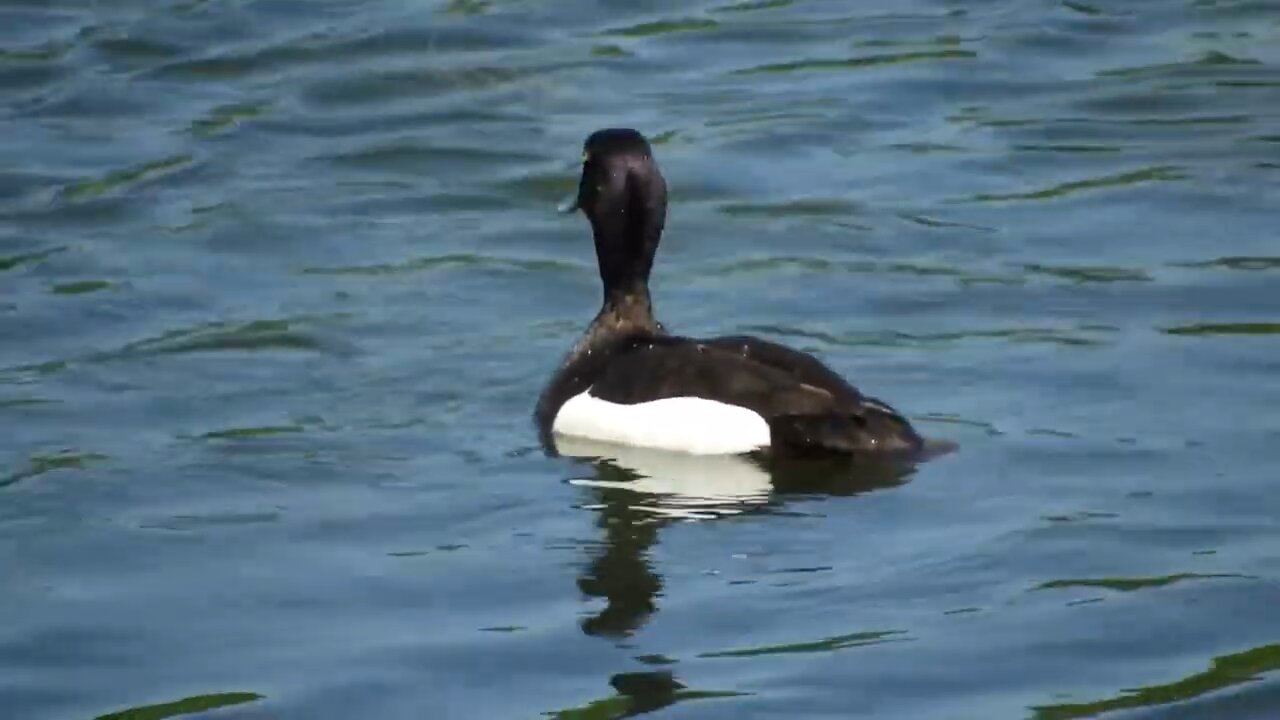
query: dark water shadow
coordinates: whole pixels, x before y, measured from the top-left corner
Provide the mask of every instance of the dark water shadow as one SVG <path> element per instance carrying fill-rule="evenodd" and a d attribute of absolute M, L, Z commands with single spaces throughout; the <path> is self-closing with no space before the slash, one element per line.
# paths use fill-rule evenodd
<path fill-rule="evenodd" d="M 595 512 L 602 539 L 587 548 L 587 559 L 576 583 L 584 595 L 605 600 L 604 608 L 580 621 L 583 632 L 592 636 L 616 639 L 632 636 L 657 612 L 664 588 L 662 575 L 650 559 L 663 528 L 678 522 L 709 521 L 741 516 L 794 513 L 788 506 L 796 500 L 830 497 L 849 497 L 906 484 L 922 459 L 796 459 L 746 455 L 701 456 L 558 437 L 553 449 L 563 456 L 573 458 L 586 473 L 572 477 L 569 482 L 585 489 L 589 498 L 582 506 Z M 955 446 L 940 446 L 939 452 L 947 452 Z"/>
<path fill-rule="evenodd" d="M 609 683 L 617 694 L 580 707 L 542 713 L 557 720 L 601 720 L 632 717 L 656 711 L 684 701 L 739 697 L 751 694 L 741 692 L 691 689 L 678 680 L 668 671 L 648 671 L 644 672 L 619 673 L 612 676 Z"/>

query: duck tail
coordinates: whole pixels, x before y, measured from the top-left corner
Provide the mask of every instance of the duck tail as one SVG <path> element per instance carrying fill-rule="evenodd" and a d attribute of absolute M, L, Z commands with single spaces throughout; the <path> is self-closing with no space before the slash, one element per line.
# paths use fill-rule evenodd
<path fill-rule="evenodd" d="M 775 450 L 795 454 L 914 454 L 924 449 L 925 441 L 900 414 L 878 401 L 869 398 L 859 413 L 794 414 L 775 417 L 770 421 L 771 445 Z"/>

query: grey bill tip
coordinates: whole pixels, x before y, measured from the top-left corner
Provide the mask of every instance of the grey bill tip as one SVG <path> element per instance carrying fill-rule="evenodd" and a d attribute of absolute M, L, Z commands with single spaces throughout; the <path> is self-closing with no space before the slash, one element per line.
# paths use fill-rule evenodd
<path fill-rule="evenodd" d="M 566 198 L 559 203 L 556 208 L 557 212 L 563 214 L 570 214 L 576 212 L 579 208 L 577 193 L 575 192 L 574 194 Z"/>

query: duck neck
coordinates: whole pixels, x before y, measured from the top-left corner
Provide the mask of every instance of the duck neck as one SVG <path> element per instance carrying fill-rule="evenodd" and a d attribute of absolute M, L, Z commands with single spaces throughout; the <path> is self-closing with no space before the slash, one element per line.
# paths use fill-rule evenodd
<path fill-rule="evenodd" d="M 570 353 L 569 361 L 603 350 L 621 340 L 637 336 L 656 336 L 666 334 L 654 316 L 648 288 L 640 284 L 625 291 L 619 289 L 607 291 L 601 308 L 579 342 Z"/>
<path fill-rule="evenodd" d="M 589 216 L 604 294 L 604 306 L 637 316 L 651 317 L 648 281 L 665 222 L 665 190 L 660 178 L 645 185 L 640 180 L 628 179 L 625 191 L 600 202 Z"/>
<path fill-rule="evenodd" d="M 597 321 L 606 321 L 617 327 L 639 331 L 656 331 L 659 326 L 654 317 L 651 298 L 646 284 L 637 282 L 622 288 L 613 288 L 606 290 L 602 307 L 597 317 Z"/>

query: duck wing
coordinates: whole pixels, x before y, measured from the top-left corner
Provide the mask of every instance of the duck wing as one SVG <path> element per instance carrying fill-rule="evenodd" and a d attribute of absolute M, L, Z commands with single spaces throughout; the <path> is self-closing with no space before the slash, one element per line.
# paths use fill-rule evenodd
<path fill-rule="evenodd" d="M 698 341 L 714 348 L 739 354 L 746 358 L 784 372 L 797 381 L 824 389 L 846 402 L 857 404 L 866 398 L 854 386 L 811 354 L 753 336 L 733 335 L 707 339 Z"/>
<path fill-rule="evenodd" d="M 609 402 L 630 405 L 672 398 L 700 398 L 752 410 L 768 424 L 773 451 L 800 453 L 906 451 L 918 450 L 923 441 L 900 414 L 887 405 L 862 394 L 811 355 L 755 338 L 737 336 L 704 340 L 666 337 L 641 340 L 613 356 L 591 385 L 590 395 Z"/>

